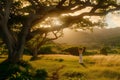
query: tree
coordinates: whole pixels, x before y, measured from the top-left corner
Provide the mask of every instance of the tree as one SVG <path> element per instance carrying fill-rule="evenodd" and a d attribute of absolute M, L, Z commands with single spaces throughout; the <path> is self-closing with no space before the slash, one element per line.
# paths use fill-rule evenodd
<path fill-rule="evenodd" d="M 38 56 L 38 52 L 40 51 L 41 46 L 42 46 L 48 42 L 52 41 L 56 39 L 57 39 L 63 35 L 63 30 L 59 30 L 61 31 L 54 31 L 47 33 L 35 35 L 32 39 L 27 42 L 26 47 L 32 52 L 32 56 L 34 56 L 30 59 L 35 60 L 36 60 Z M 51 35 L 51 36 L 50 37 L 50 35 Z"/>
<path fill-rule="evenodd" d="M 120 6 L 118 2 L 118 0 L 0 0 L 0 33 L 1 37 L 6 45 L 8 49 L 8 57 L 7 61 L 14 63 L 19 62 L 22 58 L 24 47 L 25 43 L 36 35 L 39 34 L 43 34 L 54 31 L 57 31 L 61 29 L 69 27 L 80 28 L 91 28 L 92 26 L 101 25 L 101 21 L 103 20 L 93 21 L 93 16 L 101 16 L 100 18 L 104 17 L 107 14 L 114 11 L 119 10 Z M 56 21 L 55 17 L 56 17 L 62 21 L 62 23 L 58 24 L 59 23 L 54 21 Z M 49 24 L 49 26 L 47 25 L 45 24 Z M 77 11 L 77 15 L 76 13 Z"/>

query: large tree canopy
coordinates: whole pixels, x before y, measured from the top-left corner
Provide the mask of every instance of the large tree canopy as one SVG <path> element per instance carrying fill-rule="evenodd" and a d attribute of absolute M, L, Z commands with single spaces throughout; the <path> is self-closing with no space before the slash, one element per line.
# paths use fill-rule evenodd
<path fill-rule="evenodd" d="M 50 32 L 57 33 L 56 31 L 60 31 L 62 29 L 67 27 L 76 28 L 90 28 L 97 25 L 102 25 L 103 20 L 104 16 L 110 12 L 112 12 L 120 9 L 120 5 L 119 0 L 0 0 L 0 35 L 7 47 L 9 52 L 8 57 L 8 61 L 13 62 L 17 62 L 22 59 L 22 55 L 24 48 L 25 43 L 36 35 L 38 34 L 43 35 L 45 35 Z M 57 38 L 56 34 L 54 34 L 56 38 Z M 94 19 L 96 16 L 96 20 Z"/>

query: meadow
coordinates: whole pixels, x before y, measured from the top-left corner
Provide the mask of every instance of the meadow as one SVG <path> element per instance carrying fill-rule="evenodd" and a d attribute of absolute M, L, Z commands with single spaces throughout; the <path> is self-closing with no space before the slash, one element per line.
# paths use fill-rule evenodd
<path fill-rule="evenodd" d="M 84 64 L 84 65 L 79 64 L 78 59 L 79 59 L 78 56 L 66 55 L 62 55 L 57 54 L 53 55 L 39 55 L 39 59 L 34 61 L 29 61 L 31 57 L 32 56 L 24 55 L 24 60 L 28 61 L 32 65 L 34 69 L 42 69 L 47 71 L 48 75 L 47 80 L 120 80 L 120 55 L 107 55 L 109 56 L 101 55 L 85 56 L 83 56 Z M 0 63 L 1 62 L 5 59 L 6 56 L 2 56 L 0 59 Z M 30 72 L 35 72 L 33 71 L 32 71 Z"/>

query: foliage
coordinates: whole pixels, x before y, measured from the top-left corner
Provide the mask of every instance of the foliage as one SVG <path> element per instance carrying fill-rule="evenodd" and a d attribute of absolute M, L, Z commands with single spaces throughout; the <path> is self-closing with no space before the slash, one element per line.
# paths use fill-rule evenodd
<path fill-rule="evenodd" d="M 8 51 L 5 47 L 5 45 L 1 45 L 0 48 L 0 55 L 5 54 L 9 53 L 8 52 Z"/>
<path fill-rule="evenodd" d="M 11 80 L 33 80 L 31 75 L 27 75 L 29 74 L 25 72 L 19 72 L 21 73 L 18 72 L 16 73 L 11 75 L 8 79 Z"/>
<path fill-rule="evenodd" d="M 114 48 L 112 49 L 109 47 L 102 47 L 100 50 L 100 54 L 105 54 L 103 55 L 112 54 L 118 54 L 118 51 L 115 49 Z"/>
<path fill-rule="evenodd" d="M 10 79 L 11 80 L 16 79 L 20 80 L 21 79 L 26 79 L 24 80 L 28 79 L 31 79 L 31 77 L 29 73 L 29 71 L 32 67 L 31 66 L 28 62 L 22 61 L 16 64 L 11 64 L 8 62 L 4 62 L 0 64 L 0 68 L 2 68 L 2 70 L 0 70 L 1 74 L 0 72 L 0 79 L 4 80 L 5 79 Z"/>
<path fill-rule="evenodd" d="M 43 54 L 46 54 L 53 53 L 52 48 L 54 46 L 47 45 L 42 47 L 41 48 L 39 52 Z"/>
<path fill-rule="evenodd" d="M 117 50 L 113 49 L 114 50 L 110 50 L 109 53 L 110 54 L 119 54 Z"/>
<path fill-rule="evenodd" d="M 16 64 L 4 63 L 2 63 L 0 64 L 0 68 L 2 68 L 2 70 L 0 70 L 1 74 L 0 72 L 0 80 L 6 80 L 4 79 L 11 80 L 34 80 L 32 79 L 37 80 L 45 80 L 47 76 L 47 72 L 45 70 L 37 69 L 39 70 L 34 70 L 34 69 L 31 65 L 31 64 L 25 61 L 22 61 Z"/>
<path fill-rule="evenodd" d="M 35 80 L 46 80 L 47 75 L 48 75 L 46 71 L 43 69 L 39 69 L 35 71 L 37 72 L 36 73 L 34 77 L 35 77 Z"/>
<path fill-rule="evenodd" d="M 108 47 L 104 47 L 100 49 L 100 54 L 102 54 L 107 55 L 109 48 Z"/>
<path fill-rule="evenodd" d="M 86 80 L 85 75 L 85 73 L 74 71 L 69 71 L 71 72 L 67 72 L 63 74 L 65 76 L 69 79 L 73 79 L 77 80 L 78 79 L 85 80 Z M 76 79 L 75 79 L 75 78 L 76 78 Z"/>
<path fill-rule="evenodd" d="M 83 55 L 88 55 L 86 56 L 91 55 L 97 55 L 98 53 L 99 52 L 92 50 L 94 51 L 90 50 L 92 51 L 87 50 Z"/>
<path fill-rule="evenodd" d="M 24 52 L 24 54 L 28 55 L 32 55 L 33 53 L 30 51 L 32 50 L 27 47 L 25 47 Z"/>
<path fill-rule="evenodd" d="M 38 47 L 37 53 L 38 55 L 41 54 L 57 54 L 61 52 L 61 50 L 60 46 L 59 46 L 55 43 L 51 42 L 47 42 L 47 43 Z M 26 46 L 25 51 L 24 49 L 24 54 L 33 55 L 34 53 L 34 51 L 35 47 L 33 46 Z"/>
<path fill-rule="evenodd" d="M 64 50 L 63 51 L 67 52 L 72 55 L 78 56 L 79 55 L 78 51 L 78 47 L 71 47 L 67 48 Z M 98 52 L 93 50 L 86 50 L 83 55 L 94 55 L 98 54 Z"/>
<path fill-rule="evenodd" d="M 69 54 L 75 55 L 78 56 L 79 55 L 78 51 L 78 47 L 72 47 L 68 48 L 62 51 L 69 52 Z"/>
<path fill-rule="evenodd" d="M 63 59 L 55 59 L 55 61 L 62 62 L 65 60 Z"/>
<path fill-rule="evenodd" d="M 45 45 L 40 48 L 40 49 L 39 53 L 42 54 L 54 54 L 55 52 L 55 54 L 59 52 L 61 50 L 58 50 L 59 47 L 53 44 L 50 45 L 48 44 Z"/>

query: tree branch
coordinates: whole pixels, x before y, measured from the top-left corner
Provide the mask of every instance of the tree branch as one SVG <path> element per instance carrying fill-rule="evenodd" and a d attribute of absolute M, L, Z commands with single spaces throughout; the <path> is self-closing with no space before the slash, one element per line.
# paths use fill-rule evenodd
<path fill-rule="evenodd" d="M 5 8 L 4 17 L 6 20 L 7 21 L 8 21 L 10 12 L 10 9 L 12 5 L 11 5 L 13 1 L 11 0 L 7 0 Z"/>
<path fill-rule="evenodd" d="M 61 0 L 61 3 L 60 1 L 56 7 L 58 8 L 61 8 L 63 4 L 64 4 L 66 0 Z"/>
<path fill-rule="evenodd" d="M 64 34 L 62 32 L 58 31 L 55 33 L 53 30 L 52 34 L 53 32 L 54 38 L 50 38 L 46 41 L 50 41 L 55 40 L 62 36 Z M 60 33 L 60 35 L 56 35 L 59 33 Z"/>
<path fill-rule="evenodd" d="M 34 8 L 34 9 L 38 9 L 37 8 L 36 4 L 34 0 L 28 0 L 32 5 Z"/>

